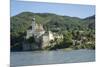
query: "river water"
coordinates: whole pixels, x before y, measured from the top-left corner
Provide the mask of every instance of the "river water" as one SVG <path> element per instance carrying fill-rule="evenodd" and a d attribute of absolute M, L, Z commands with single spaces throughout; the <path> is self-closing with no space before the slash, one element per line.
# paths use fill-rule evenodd
<path fill-rule="evenodd" d="M 10 64 L 12 67 L 17 66 L 29 66 L 33 65 L 48 64 L 52 64 L 67 63 L 71 63 L 86 62 L 90 62 L 95 61 L 95 50 L 85 50 L 87 49 L 83 50 L 82 49 L 80 50 L 75 50 L 69 51 L 63 50 L 49 51 L 36 51 L 22 52 L 11 52 L 10 60 Z"/>

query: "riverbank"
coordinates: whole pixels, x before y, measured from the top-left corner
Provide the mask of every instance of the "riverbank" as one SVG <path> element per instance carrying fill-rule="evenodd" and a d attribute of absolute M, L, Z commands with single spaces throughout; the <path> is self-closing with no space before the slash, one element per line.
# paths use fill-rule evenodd
<path fill-rule="evenodd" d="M 70 51 L 75 50 L 77 49 L 69 48 L 62 48 L 64 49 L 59 49 L 51 50 L 41 49 L 33 50 L 29 50 L 17 51 L 10 51 L 13 52 L 24 52 L 37 51 L 54 51 L 61 50 Z"/>
<path fill-rule="evenodd" d="M 96 50 L 94 49 L 78 49 L 68 48 L 64 48 L 62 49 L 50 50 L 33 50 L 21 51 L 10 51 L 13 52 L 36 52 L 41 51 L 39 52 L 46 51 L 46 52 L 53 51 L 60 51 L 60 50 L 68 52 L 70 51 L 79 50 Z"/>

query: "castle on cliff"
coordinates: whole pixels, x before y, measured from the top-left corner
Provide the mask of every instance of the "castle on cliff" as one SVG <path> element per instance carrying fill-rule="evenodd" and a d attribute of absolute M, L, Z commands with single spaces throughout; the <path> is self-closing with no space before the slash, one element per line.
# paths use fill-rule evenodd
<path fill-rule="evenodd" d="M 37 48 L 41 48 L 41 49 L 51 45 L 50 42 L 51 41 L 52 41 L 56 38 L 63 38 L 63 36 L 60 36 L 50 31 L 45 31 L 42 24 L 38 23 L 35 22 L 35 16 L 32 20 L 32 23 L 30 29 L 28 29 L 26 33 L 26 38 L 25 36 L 26 40 L 30 38 L 30 37 L 34 37 L 36 43 L 32 44 L 24 43 L 23 46 L 23 50 L 29 50 L 34 48 L 35 45 L 35 49 L 37 46 Z"/>

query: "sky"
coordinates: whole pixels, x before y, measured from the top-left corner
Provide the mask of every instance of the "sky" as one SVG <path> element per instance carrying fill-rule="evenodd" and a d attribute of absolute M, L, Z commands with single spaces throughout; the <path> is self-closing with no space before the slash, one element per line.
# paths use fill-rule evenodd
<path fill-rule="evenodd" d="M 52 13 L 60 15 L 69 16 L 74 17 L 85 18 L 91 16 L 95 14 L 95 5 L 86 5 L 72 4 L 63 4 L 59 3 L 61 4 L 55 3 L 50 3 L 36 2 L 28 2 L 15 0 L 11 0 L 11 16 L 13 16 L 18 14 L 22 12 L 26 12 L 41 13 Z"/>

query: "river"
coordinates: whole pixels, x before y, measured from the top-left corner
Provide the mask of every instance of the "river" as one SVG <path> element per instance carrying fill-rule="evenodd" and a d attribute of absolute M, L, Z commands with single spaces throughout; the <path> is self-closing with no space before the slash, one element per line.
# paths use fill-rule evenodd
<path fill-rule="evenodd" d="M 35 51 L 21 52 L 11 52 L 10 59 L 10 63 L 12 67 L 17 66 L 29 66 L 33 65 L 48 64 L 52 64 L 67 63 L 71 63 L 86 62 L 90 62 L 95 61 L 95 50 L 90 50 L 82 49 L 80 50 L 75 50 L 69 51 L 63 50 L 49 51 Z"/>

